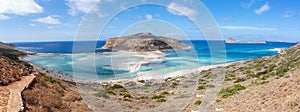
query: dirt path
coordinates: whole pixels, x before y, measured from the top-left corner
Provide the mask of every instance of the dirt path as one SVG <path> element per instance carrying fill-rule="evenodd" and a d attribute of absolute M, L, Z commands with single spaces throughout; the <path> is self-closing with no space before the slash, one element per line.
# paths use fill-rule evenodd
<path fill-rule="evenodd" d="M 15 82 L 7 86 L 1 86 L 0 89 L 0 112 L 13 112 L 22 111 L 23 109 L 23 104 L 22 99 L 21 92 L 28 87 L 35 77 L 35 76 L 36 75 L 32 74 L 28 76 L 23 76 L 20 81 Z"/>

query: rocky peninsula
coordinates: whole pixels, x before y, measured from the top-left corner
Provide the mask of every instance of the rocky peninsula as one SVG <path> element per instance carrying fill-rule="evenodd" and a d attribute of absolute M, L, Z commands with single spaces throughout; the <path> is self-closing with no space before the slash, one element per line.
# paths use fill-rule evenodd
<path fill-rule="evenodd" d="M 122 51 L 141 52 L 153 51 L 164 50 L 169 50 L 173 49 L 177 50 L 184 49 L 188 49 L 192 47 L 185 45 L 180 41 L 175 39 L 161 36 L 157 36 L 153 35 L 150 33 L 139 33 L 134 35 L 122 37 L 112 38 L 106 40 L 106 44 L 102 47 L 102 49 L 106 49 L 113 50 Z"/>

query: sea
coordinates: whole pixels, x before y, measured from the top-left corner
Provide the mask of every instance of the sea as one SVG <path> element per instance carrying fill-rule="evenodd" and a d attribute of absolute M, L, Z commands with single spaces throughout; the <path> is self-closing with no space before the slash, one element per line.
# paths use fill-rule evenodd
<path fill-rule="evenodd" d="M 23 59 L 45 68 L 53 71 L 60 72 L 66 75 L 78 78 L 87 79 L 101 79 L 124 78 L 133 77 L 140 73 L 148 72 L 158 74 L 165 74 L 184 69 L 194 68 L 202 66 L 246 60 L 254 59 L 266 56 L 273 56 L 278 54 L 278 49 L 283 48 L 288 48 L 297 44 L 295 43 L 273 42 L 267 42 L 267 44 L 230 44 L 223 41 L 190 40 L 188 41 L 182 41 L 183 43 L 191 46 L 191 49 L 179 50 L 167 50 L 161 51 L 168 56 L 162 57 L 159 61 L 155 61 L 144 64 L 142 64 L 139 70 L 133 72 L 126 70 L 126 66 L 117 67 L 111 66 L 121 63 L 132 62 L 141 60 L 144 57 L 139 57 L 132 55 L 129 53 L 111 53 L 117 51 L 99 49 L 105 44 L 105 41 L 84 41 L 76 42 L 72 41 L 50 42 L 18 42 L 13 44 L 23 51 L 34 53 L 38 54 L 26 57 Z M 90 47 L 91 44 L 96 44 L 95 48 L 84 48 L 86 47 Z M 84 49 L 95 49 L 85 51 Z M 84 50 L 75 50 L 78 48 L 82 49 Z"/>

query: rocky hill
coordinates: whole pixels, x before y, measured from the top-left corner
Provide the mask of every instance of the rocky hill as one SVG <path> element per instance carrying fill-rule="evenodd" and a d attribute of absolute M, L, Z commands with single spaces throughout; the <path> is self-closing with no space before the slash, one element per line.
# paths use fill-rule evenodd
<path fill-rule="evenodd" d="M 133 35 L 124 37 L 112 38 L 106 40 L 106 44 L 102 47 L 102 49 L 106 49 L 124 51 L 139 51 L 137 52 L 144 51 L 155 51 L 160 50 L 179 49 L 188 49 L 191 47 L 186 45 L 185 45 L 180 41 L 175 39 L 159 36 L 155 36 L 150 33 L 141 33 Z"/>
<path fill-rule="evenodd" d="M 1 42 L 0 43 L 0 81 L 0 85 L 7 85 L 19 80 L 20 80 L 20 77 L 27 75 L 29 71 L 30 65 L 25 62 L 20 61 L 18 58 L 19 56 L 23 56 L 27 54 L 19 51 L 18 51 L 16 47 L 10 44 L 5 44 Z"/>

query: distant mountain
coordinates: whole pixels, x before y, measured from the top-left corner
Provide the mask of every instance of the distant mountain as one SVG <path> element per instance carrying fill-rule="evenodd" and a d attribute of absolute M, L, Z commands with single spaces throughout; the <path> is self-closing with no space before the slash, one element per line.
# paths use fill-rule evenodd
<path fill-rule="evenodd" d="M 227 38 L 226 41 L 226 43 L 240 43 L 244 44 L 242 43 L 247 44 L 266 44 L 266 41 L 254 40 L 236 40 L 233 38 Z"/>
<path fill-rule="evenodd" d="M 133 51 L 137 52 L 144 51 L 155 51 L 160 50 L 179 49 L 189 49 L 190 47 L 191 46 L 184 45 L 181 41 L 174 39 L 166 37 L 159 36 L 155 36 L 150 33 L 139 33 L 134 35 L 128 36 L 115 38 L 111 38 L 106 40 L 106 44 L 102 47 L 102 49 L 106 49 L 124 51 Z"/>

